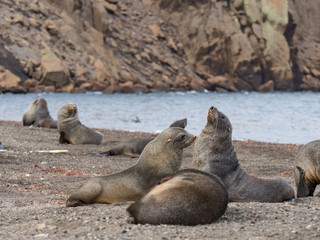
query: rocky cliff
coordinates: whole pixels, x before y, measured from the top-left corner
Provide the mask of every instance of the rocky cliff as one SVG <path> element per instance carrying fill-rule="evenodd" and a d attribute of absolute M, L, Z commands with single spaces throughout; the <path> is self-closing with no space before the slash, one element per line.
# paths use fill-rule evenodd
<path fill-rule="evenodd" d="M 98 91 L 107 92 L 132 92 L 204 90 L 221 91 L 273 91 L 320 90 L 320 1 L 316 0 L 297 1 L 293 0 L 235 0 L 231 1 L 213 0 L 54 0 L 0 0 L 0 92 L 30 92 L 45 91 L 68 92 Z"/>

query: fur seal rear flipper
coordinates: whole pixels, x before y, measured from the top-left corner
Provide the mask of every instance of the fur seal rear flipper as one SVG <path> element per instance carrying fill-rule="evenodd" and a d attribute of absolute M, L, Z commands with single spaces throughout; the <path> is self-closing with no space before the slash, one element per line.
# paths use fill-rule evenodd
<path fill-rule="evenodd" d="M 221 112 L 216 108 L 212 106 L 209 109 L 207 116 L 207 124 L 195 142 L 193 156 L 193 162 L 194 166 L 202 170 L 216 175 L 221 178 L 228 191 L 230 201 L 245 202 L 255 201 L 258 202 L 279 202 L 294 199 L 294 190 L 287 181 L 281 178 L 271 179 L 264 179 L 249 175 L 242 169 L 238 161 L 232 142 L 232 125 L 226 115 Z"/>

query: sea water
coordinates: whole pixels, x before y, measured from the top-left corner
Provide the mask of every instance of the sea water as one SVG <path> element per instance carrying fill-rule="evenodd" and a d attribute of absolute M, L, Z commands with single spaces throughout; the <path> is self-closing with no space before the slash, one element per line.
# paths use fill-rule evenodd
<path fill-rule="evenodd" d="M 320 139 L 320 93 L 310 92 L 280 92 L 264 93 L 250 92 L 228 93 L 205 92 L 201 93 L 192 91 L 190 92 L 170 92 L 148 93 L 118 94 L 90 93 L 77 94 L 61 93 L 0 94 L 0 120 L 21 121 L 23 114 L 34 99 L 46 98 L 50 114 L 55 119 L 60 108 L 71 102 L 77 104 L 80 121 L 85 125 L 94 128 L 112 129 L 132 131 L 138 131 L 158 133 L 165 129 L 173 122 L 186 117 L 188 121 L 186 130 L 198 136 L 206 123 L 206 115 L 210 106 L 214 106 L 227 115 L 233 126 L 233 139 L 242 140 L 251 140 L 278 143 L 291 143 L 304 144 L 314 140 Z"/>

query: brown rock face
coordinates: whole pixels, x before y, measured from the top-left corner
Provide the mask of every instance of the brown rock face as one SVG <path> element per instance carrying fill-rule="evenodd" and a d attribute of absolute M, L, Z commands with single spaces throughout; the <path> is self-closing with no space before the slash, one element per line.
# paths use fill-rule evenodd
<path fill-rule="evenodd" d="M 3 71 L 5 72 L 0 72 L 0 92 L 9 92 L 18 93 L 25 92 L 23 87 L 19 85 L 21 81 L 21 79 L 10 71 L 8 70 Z"/>
<path fill-rule="evenodd" d="M 232 12 L 227 7 L 226 1 L 174 1 L 163 0 L 159 1 L 152 1 L 154 5 L 163 16 L 177 27 L 179 35 L 190 63 L 196 65 L 196 71 L 207 80 L 211 87 L 212 77 L 222 75 L 231 77 L 237 90 L 257 90 L 263 85 L 273 80 L 274 87 L 261 88 L 289 91 L 303 89 L 318 90 L 319 77 L 315 77 L 318 74 L 303 75 L 300 70 L 307 65 L 308 70 L 320 68 L 319 53 L 320 31 L 320 23 L 319 19 L 320 3 L 313 0 L 303 1 L 285 1 L 269 0 L 260 2 L 252 0 L 235 1 Z"/>
<path fill-rule="evenodd" d="M 266 0 L 262 1 L 248 0 L 231 1 L 229 6 L 228 1 L 208 0 L 195 1 L 147 0 L 100 0 L 34 1 L 22 0 L 18 1 L 4 1 L 0 9 L 1 19 L 0 48 L 0 66 L 21 78 L 16 88 L 2 88 L 2 91 L 63 91 L 72 92 L 95 91 L 110 92 L 161 91 L 214 90 L 223 91 L 267 91 L 320 90 L 320 5 L 318 0 L 295 1 L 291 0 Z"/>
<path fill-rule="evenodd" d="M 69 81 L 68 80 L 68 75 L 66 70 L 62 64 L 61 60 L 52 52 L 48 51 L 42 56 L 41 61 L 41 69 L 43 73 L 42 79 L 41 79 L 40 83 L 44 85 L 50 86 L 51 85 L 55 87 L 62 87 L 66 85 Z"/>

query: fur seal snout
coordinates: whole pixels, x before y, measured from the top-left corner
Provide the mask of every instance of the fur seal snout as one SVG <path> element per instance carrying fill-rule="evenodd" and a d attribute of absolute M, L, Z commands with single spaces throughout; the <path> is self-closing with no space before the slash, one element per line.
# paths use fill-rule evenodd
<path fill-rule="evenodd" d="M 83 144 L 101 144 L 102 139 L 102 135 L 98 132 L 88 128 L 81 123 L 78 116 L 78 110 L 75 104 L 69 103 L 64 106 L 59 110 L 58 115 L 58 129 L 60 134 L 59 143 Z"/>
<path fill-rule="evenodd" d="M 195 169 L 185 169 L 177 172 L 162 179 L 160 183 L 139 200 L 131 205 L 127 210 L 129 216 L 128 220 L 130 223 L 153 224 L 170 224 L 189 225 L 208 224 L 218 219 L 223 215 L 227 208 L 228 200 L 228 194 L 226 188 L 218 177 Z"/>
<path fill-rule="evenodd" d="M 294 161 L 295 165 L 294 170 L 294 175 L 297 192 L 297 198 L 302 197 L 313 196 L 315 190 L 317 185 L 320 184 L 320 140 L 316 140 L 308 143 L 301 148 L 298 153 Z"/>
<path fill-rule="evenodd" d="M 164 177 L 177 171 L 181 166 L 183 149 L 192 144 L 196 137 L 181 128 L 176 128 L 172 127 L 165 130 L 158 135 L 155 139 L 148 143 L 142 152 L 136 164 L 127 169 L 117 173 L 101 177 L 92 178 L 79 189 L 72 194 L 66 202 L 66 206 L 71 207 L 95 203 L 112 203 L 130 201 L 135 201 L 142 197 L 148 190 L 156 184 Z"/>
<path fill-rule="evenodd" d="M 279 202 L 294 198 L 294 191 L 287 181 L 281 178 L 271 179 L 264 179 L 255 177 L 247 174 L 241 167 L 238 161 L 232 142 L 232 125 L 226 115 L 221 112 L 216 108 L 212 106 L 209 109 L 207 116 L 207 124 L 195 142 L 193 157 L 193 162 L 194 166 L 200 169 L 216 175 L 221 178 L 227 189 L 229 194 L 229 201 L 238 201 Z"/>

